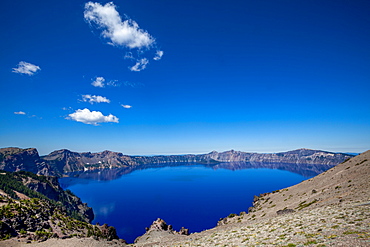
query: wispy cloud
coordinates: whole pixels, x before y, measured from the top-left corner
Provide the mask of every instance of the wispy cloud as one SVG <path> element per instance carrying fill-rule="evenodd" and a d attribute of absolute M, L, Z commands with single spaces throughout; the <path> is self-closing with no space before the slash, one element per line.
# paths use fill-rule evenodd
<path fill-rule="evenodd" d="M 84 109 L 79 109 L 77 110 L 73 113 L 68 115 L 67 119 L 69 119 L 87 124 L 94 125 L 99 125 L 99 123 L 103 123 L 112 122 L 117 123 L 119 122 L 119 118 L 111 114 L 104 116 L 101 112 L 97 111 L 90 111 L 90 110 L 86 108 Z"/>
<path fill-rule="evenodd" d="M 84 102 L 88 102 L 92 104 L 95 103 L 110 103 L 110 100 L 105 97 L 97 95 L 91 95 L 87 94 L 89 95 L 82 95 L 82 99 Z"/>
<path fill-rule="evenodd" d="M 127 52 L 124 57 L 124 59 L 128 59 L 135 60 L 135 58 L 132 53 L 133 52 Z"/>
<path fill-rule="evenodd" d="M 148 63 L 149 63 L 148 59 L 144 58 L 143 58 L 139 60 L 138 59 L 135 65 L 131 67 L 128 68 L 132 71 L 138 72 L 145 69 Z"/>
<path fill-rule="evenodd" d="M 126 81 L 122 83 L 124 86 L 135 88 L 136 87 L 141 87 L 145 86 L 145 84 L 138 82 L 132 82 Z"/>
<path fill-rule="evenodd" d="M 42 119 L 42 117 L 39 117 L 35 115 L 30 115 L 29 113 L 27 114 L 26 112 L 22 111 L 17 111 L 19 112 L 14 112 L 15 115 L 23 115 L 27 117 L 27 118 L 31 118 Z"/>
<path fill-rule="evenodd" d="M 103 87 L 106 85 L 104 84 L 105 80 L 104 77 L 96 77 L 95 80 L 90 84 L 93 85 L 95 87 Z"/>
<path fill-rule="evenodd" d="M 160 60 L 164 52 L 157 49 L 155 38 L 148 33 L 147 31 L 140 28 L 137 22 L 129 18 L 125 15 L 121 16 L 113 2 L 106 3 L 105 5 L 91 1 L 85 4 L 84 19 L 92 26 L 94 26 L 101 31 L 101 35 L 109 41 L 107 43 L 113 46 L 127 48 L 131 50 L 136 49 L 136 53 L 135 55 L 130 50 L 124 57 L 124 59 L 129 59 L 135 61 L 136 64 L 128 68 L 132 71 L 140 71 L 146 68 L 146 66 L 149 62 L 148 58 L 145 58 L 145 53 L 149 51 L 157 50 L 153 59 L 156 60 Z"/>
<path fill-rule="evenodd" d="M 31 75 L 42 69 L 40 67 L 33 64 L 26 62 L 22 61 L 21 60 L 15 69 L 14 67 L 12 72 L 17 73 Z"/>
<path fill-rule="evenodd" d="M 133 107 L 130 105 L 122 105 L 124 104 L 120 105 L 124 108 L 129 109 Z"/>
<path fill-rule="evenodd" d="M 157 50 L 154 58 L 152 59 L 156 60 L 160 60 L 162 57 L 164 53 L 163 51 L 159 50 Z"/>
<path fill-rule="evenodd" d="M 26 115 L 26 113 L 22 111 L 17 111 L 19 112 L 14 112 L 14 114 L 19 115 Z"/>
<path fill-rule="evenodd" d="M 111 81 L 107 82 L 107 86 L 115 87 L 119 87 L 121 84 L 117 81 L 119 80 L 109 80 Z"/>
<path fill-rule="evenodd" d="M 98 87 L 104 88 L 105 87 L 118 87 L 122 86 L 135 88 L 136 87 L 141 87 L 145 86 L 143 83 L 139 82 L 121 81 L 114 79 L 115 80 L 106 79 L 103 77 L 96 77 L 92 79 L 92 81 L 91 85 Z M 145 67 L 147 63 L 149 63 L 150 62 L 145 59 L 142 60 L 144 61 L 140 61 L 132 67 L 133 71 L 141 71 L 139 70 L 143 68 L 141 67 Z"/>
<path fill-rule="evenodd" d="M 140 29 L 138 24 L 134 20 L 128 19 L 123 21 L 115 6 L 112 2 L 102 5 L 99 3 L 89 2 L 85 4 L 84 18 L 91 24 L 93 23 L 96 24 L 98 28 L 103 30 L 102 32 L 102 36 L 110 40 L 109 44 L 117 46 L 124 46 L 132 49 L 135 48 L 148 48 L 156 41 L 146 30 Z"/>

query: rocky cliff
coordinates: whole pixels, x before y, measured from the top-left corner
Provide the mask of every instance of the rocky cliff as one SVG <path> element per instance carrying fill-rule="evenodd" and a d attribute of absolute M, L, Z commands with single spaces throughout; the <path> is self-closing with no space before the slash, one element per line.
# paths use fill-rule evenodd
<path fill-rule="evenodd" d="M 84 203 L 69 190 L 65 191 L 60 187 L 57 177 L 54 177 L 39 175 L 29 172 L 24 171 L 14 172 L 10 172 L 2 171 L 0 174 L 0 189 L 4 192 L 3 194 L 13 199 L 36 198 L 50 201 L 52 203 L 57 204 L 62 207 L 66 211 L 68 215 L 80 220 L 87 222 L 91 222 L 94 217 L 93 210 Z"/>
<path fill-rule="evenodd" d="M 40 157 L 37 150 L 34 148 L 23 149 L 17 148 L 2 148 L 0 151 L 0 169 L 8 171 L 22 171 L 20 170 L 29 171 L 35 173 L 39 173 L 45 175 L 51 175 L 50 172 L 53 173 L 52 168 L 42 159 Z"/>
<path fill-rule="evenodd" d="M 0 195 L 0 204 L 4 204 L 0 209 L 0 238 L 4 240 L 13 238 L 17 238 L 16 242 L 18 247 L 22 243 L 30 243 L 34 240 L 40 242 L 52 238 L 57 238 L 64 239 L 74 237 L 93 237 L 97 239 L 103 238 L 109 240 L 118 239 L 115 228 L 107 225 L 93 225 L 70 217 L 65 209 L 47 200 L 34 198 L 30 199 L 17 200 L 13 200 L 5 195 Z M 0 246 L 15 246 L 10 242 L 0 243 Z M 122 244 L 126 243 L 122 240 Z"/>
<path fill-rule="evenodd" d="M 32 240 L 45 240 L 49 238 L 66 238 L 74 236 L 103 238 L 109 240 L 118 239 L 115 228 L 104 225 L 98 225 L 94 226 L 90 224 L 94 217 L 93 210 L 89 207 L 70 191 L 64 191 L 60 186 L 57 178 L 34 174 L 30 172 L 21 171 L 17 172 L 10 172 L 0 171 L 0 239 L 5 239 L 17 237 L 23 241 L 28 242 Z"/>
<path fill-rule="evenodd" d="M 141 156 L 133 156 L 123 155 L 122 153 L 107 151 L 96 153 L 92 153 L 88 152 L 82 153 L 73 152 L 65 149 L 55 151 L 45 156 L 39 157 L 36 149 L 4 148 L 0 150 L 0 168 L 9 171 L 27 170 L 38 174 L 62 176 L 66 172 L 84 171 L 97 169 L 126 168 L 131 168 L 151 164 L 156 164 L 161 165 L 165 164 L 188 163 L 197 163 L 209 165 L 215 165 L 219 163 L 248 162 L 252 164 L 265 163 L 305 164 L 334 166 L 353 156 L 347 154 L 327 152 L 318 150 L 300 149 L 287 152 L 263 154 L 242 152 L 232 150 L 220 153 L 215 151 L 207 154 L 194 155 L 192 154 L 183 155 Z"/>

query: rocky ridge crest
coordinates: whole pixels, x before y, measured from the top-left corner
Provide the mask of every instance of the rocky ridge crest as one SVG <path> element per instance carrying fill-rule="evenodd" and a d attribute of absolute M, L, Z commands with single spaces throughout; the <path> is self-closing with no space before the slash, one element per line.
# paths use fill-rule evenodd
<path fill-rule="evenodd" d="M 197 163 L 214 166 L 221 163 L 247 162 L 253 165 L 264 163 L 276 164 L 279 163 L 291 164 L 293 166 L 298 164 L 332 166 L 336 165 L 353 156 L 340 153 L 335 153 L 317 150 L 302 149 L 286 152 L 265 154 L 241 152 L 232 150 L 220 153 L 215 151 L 207 154 L 193 155 L 194 154 L 180 155 L 142 156 L 129 156 L 117 152 L 107 151 L 96 153 L 92 153 L 88 152 L 82 153 L 73 152 L 66 149 L 54 151 L 48 155 L 40 157 L 35 149 L 4 148 L 0 150 L 0 169 L 11 171 L 27 170 L 38 174 L 60 176 L 68 172 L 83 171 L 99 169 L 126 168 L 133 168 L 143 166 L 150 164 L 165 165 L 171 165 L 185 163 Z"/>

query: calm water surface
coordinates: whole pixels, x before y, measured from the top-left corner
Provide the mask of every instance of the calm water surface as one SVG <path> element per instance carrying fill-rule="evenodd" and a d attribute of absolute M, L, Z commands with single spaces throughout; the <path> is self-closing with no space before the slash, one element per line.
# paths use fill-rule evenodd
<path fill-rule="evenodd" d="M 68 188 L 94 209 L 95 217 L 94 223 L 98 222 L 101 224 L 106 223 L 115 227 L 119 236 L 129 242 L 133 242 L 135 238 L 145 233 L 145 227 L 149 227 L 154 220 L 161 218 L 178 230 L 183 226 L 192 232 L 196 232 L 214 227 L 219 219 L 230 214 L 248 210 L 248 207 L 252 206 L 253 196 L 279 189 L 296 184 L 308 178 L 292 172 L 274 169 L 247 169 L 234 171 L 225 169 L 214 169 L 198 165 L 155 168 L 134 171 L 117 177 L 120 170 L 109 170 L 110 176 L 101 177 L 99 173 L 90 173 L 86 176 L 82 174 L 77 177 L 60 179 L 63 188 Z"/>

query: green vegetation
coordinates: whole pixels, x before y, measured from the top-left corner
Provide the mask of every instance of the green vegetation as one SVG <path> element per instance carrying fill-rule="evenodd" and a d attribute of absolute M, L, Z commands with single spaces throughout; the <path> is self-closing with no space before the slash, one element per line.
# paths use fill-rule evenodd
<path fill-rule="evenodd" d="M 16 231 L 19 234 L 32 234 L 38 239 L 47 239 L 52 237 L 58 230 L 64 235 L 71 237 L 75 236 L 84 237 L 88 237 L 93 236 L 97 238 L 102 238 L 111 239 L 116 238 L 115 228 L 106 225 L 100 226 L 95 226 L 85 222 L 77 220 L 67 215 L 65 209 L 61 206 L 53 204 L 50 200 L 47 200 L 35 198 L 17 201 L 9 198 L 6 205 L 0 206 L 0 218 L 4 220 L 0 222 L 0 228 L 4 229 L 3 225 Z M 15 235 L 12 232 L 0 231 L 0 239 L 7 239 Z M 2 200 L 7 200 L 3 196 Z"/>
<path fill-rule="evenodd" d="M 356 231 L 346 231 L 342 233 L 345 235 L 355 234 L 359 234 L 362 232 Z"/>
<path fill-rule="evenodd" d="M 283 246 L 284 247 L 296 247 L 296 245 L 292 243 L 287 244 L 289 245 Z"/>
<path fill-rule="evenodd" d="M 315 199 L 311 202 L 310 203 L 306 203 L 306 201 L 301 202 L 296 208 L 296 209 L 301 210 L 317 202 L 319 200 Z"/>
<path fill-rule="evenodd" d="M 315 240 L 310 240 L 305 243 L 304 244 L 304 245 L 308 245 L 317 244 L 317 241 Z"/>
<path fill-rule="evenodd" d="M 228 218 L 232 218 L 238 215 L 236 215 L 236 214 L 232 213 L 228 215 Z"/>
<path fill-rule="evenodd" d="M 67 211 L 67 215 L 79 220 L 85 220 L 83 216 L 77 211 L 71 201 L 74 201 L 73 197 L 78 199 L 70 190 L 64 191 L 56 185 L 53 185 L 49 178 L 45 176 L 35 174 L 31 172 L 24 171 L 14 172 L 9 172 L 0 170 L 0 188 L 13 199 L 20 199 L 15 191 L 23 194 L 27 196 L 27 197 L 41 199 L 48 201 L 53 204 L 66 207 Z M 55 200 L 49 198 L 45 195 L 31 189 L 24 185 L 24 181 L 28 181 L 30 178 L 38 182 L 46 184 L 53 190 L 53 195 L 58 198 L 53 199 Z"/>
<path fill-rule="evenodd" d="M 366 159 L 362 161 L 358 164 L 363 164 L 365 162 L 369 160 Z"/>
<path fill-rule="evenodd" d="M 36 179 L 42 182 L 47 182 L 45 176 L 38 176 L 30 172 L 23 171 L 17 172 L 12 172 L 0 171 L 0 189 L 7 193 L 11 198 L 16 199 L 20 199 L 17 195 L 14 191 L 14 190 L 26 195 L 27 196 L 33 198 L 48 199 L 48 198 L 40 193 L 34 191 L 30 189 L 23 184 L 22 179 L 29 177 Z"/>

